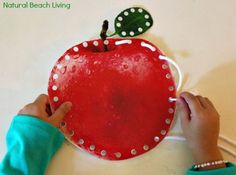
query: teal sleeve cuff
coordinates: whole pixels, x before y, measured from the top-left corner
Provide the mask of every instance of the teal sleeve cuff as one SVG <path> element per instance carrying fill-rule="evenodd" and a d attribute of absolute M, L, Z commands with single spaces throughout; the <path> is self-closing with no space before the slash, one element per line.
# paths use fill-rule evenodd
<path fill-rule="evenodd" d="M 0 166 L 0 175 L 42 175 L 44 174 L 48 164 L 57 150 L 59 149 L 64 141 L 64 137 L 62 133 L 58 129 L 43 121 L 34 117 L 30 116 L 20 115 L 14 116 L 14 118 L 8 131 L 6 139 L 7 149 L 7 153 L 4 158 Z"/>
<path fill-rule="evenodd" d="M 225 168 L 214 169 L 212 170 L 199 171 L 193 168 L 194 167 L 190 168 L 187 172 L 187 175 L 236 175 L 236 166 L 232 163 L 227 163 L 226 165 L 228 166 Z"/>

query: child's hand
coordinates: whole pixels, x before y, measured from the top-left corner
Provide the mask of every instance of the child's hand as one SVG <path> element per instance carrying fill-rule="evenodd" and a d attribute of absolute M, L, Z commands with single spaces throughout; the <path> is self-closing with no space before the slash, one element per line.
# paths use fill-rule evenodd
<path fill-rule="evenodd" d="M 72 104 L 70 102 L 66 102 L 64 103 L 52 114 L 50 107 L 48 96 L 44 94 L 39 95 L 37 98 L 34 102 L 27 105 L 22 109 L 18 112 L 18 115 L 26 115 L 33 116 L 42 120 L 58 128 L 63 118 L 71 108 Z"/>
<path fill-rule="evenodd" d="M 220 117 L 218 113 L 212 103 L 209 99 L 201 96 L 196 96 L 187 92 L 183 92 L 177 100 L 177 104 L 179 109 L 181 120 L 181 125 L 188 144 L 192 152 L 194 157 L 197 164 L 214 161 L 223 159 L 218 147 L 217 142 L 219 134 L 219 121 Z M 206 167 L 203 169 L 210 169 L 218 167 L 223 167 L 226 165 L 222 164 L 212 167 Z"/>

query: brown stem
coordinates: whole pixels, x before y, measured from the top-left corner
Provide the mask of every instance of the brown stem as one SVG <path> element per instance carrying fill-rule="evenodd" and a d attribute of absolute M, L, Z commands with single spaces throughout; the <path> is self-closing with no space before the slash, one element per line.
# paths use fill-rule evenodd
<path fill-rule="evenodd" d="M 102 27 L 102 29 L 100 35 L 101 39 L 103 40 L 104 50 L 107 51 L 108 51 L 107 45 L 104 44 L 104 40 L 105 41 L 107 37 L 107 33 L 106 35 L 108 28 L 108 21 L 106 20 L 104 20 Z"/>

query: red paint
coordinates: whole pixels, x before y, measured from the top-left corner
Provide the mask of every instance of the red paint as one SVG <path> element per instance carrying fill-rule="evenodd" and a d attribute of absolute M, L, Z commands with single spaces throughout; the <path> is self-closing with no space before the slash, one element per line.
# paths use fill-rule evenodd
<path fill-rule="evenodd" d="M 148 145 L 150 149 L 154 148 L 164 137 L 161 133 L 161 130 L 169 130 L 170 125 L 164 122 L 168 118 L 172 121 L 174 114 L 168 112 L 169 107 L 175 109 L 175 102 L 168 102 L 168 97 L 175 97 L 175 87 L 173 91 L 168 90 L 168 86 L 175 86 L 173 78 L 167 79 L 166 74 L 171 73 L 169 67 L 163 69 L 161 64 L 169 64 L 164 61 L 158 59 L 158 56 L 163 54 L 158 48 L 149 42 L 141 39 L 131 39 L 133 44 L 124 44 L 116 46 L 115 42 L 123 39 L 108 39 L 108 52 L 103 52 L 103 45 L 101 40 L 97 40 L 100 45 L 94 46 L 92 41 L 88 41 L 88 47 L 85 48 L 82 44 L 76 45 L 79 49 L 78 53 L 74 51 L 73 47 L 60 57 L 53 69 L 49 81 L 48 92 L 53 109 L 57 109 L 59 105 L 66 101 L 70 101 L 74 104 L 71 111 L 64 119 L 67 128 L 74 131 L 74 135 L 69 139 L 73 144 L 77 145 L 79 139 L 83 137 L 84 143 L 81 147 L 91 153 L 101 157 L 101 151 L 106 149 L 107 155 L 102 158 L 113 160 L 120 160 L 130 158 L 145 153 L 143 146 Z M 155 53 L 148 48 L 140 46 L 142 41 L 151 45 L 156 48 Z M 88 150 L 91 144 L 95 145 L 95 151 Z M 154 141 L 154 136 L 160 136 L 159 142 Z M 119 151 L 122 157 L 118 158 L 114 154 Z M 53 77 L 55 73 L 60 77 L 54 81 Z M 64 56 L 68 54 L 71 58 L 67 61 Z M 59 98 L 58 102 L 53 101 L 54 96 Z M 132 149 L 137 151 L 136 155 L 131 154 Z M 58 86 L 57 90 L 52 90 L 53 85 Z M 56 64 L 61 64 L 62 68 L 58 69 Z"/>

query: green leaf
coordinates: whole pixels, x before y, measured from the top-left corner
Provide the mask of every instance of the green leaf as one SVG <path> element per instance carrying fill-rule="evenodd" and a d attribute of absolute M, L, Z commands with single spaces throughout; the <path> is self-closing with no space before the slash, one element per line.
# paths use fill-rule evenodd
<path fill-rule="evenodd" d="M 131 37 L 139 35 L 147 31 L 153 24 L 153 20 L 149 12 L 140 7 L 131 7 L 133 8 L 129 8 L 123 11 L 116 17 L 115 22 L 115 31 L 116 31 L 112 36 L 116 34 L 117 34 L 121 37 L 127 37 L 127 36 Z"/>

